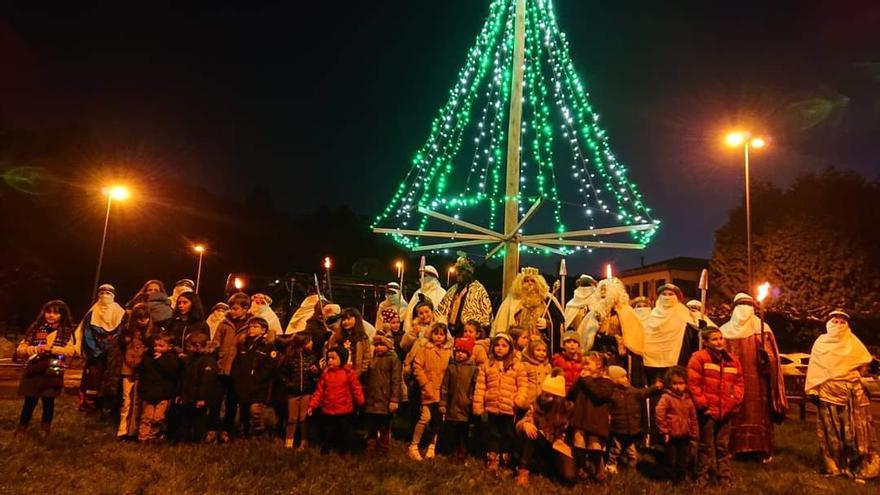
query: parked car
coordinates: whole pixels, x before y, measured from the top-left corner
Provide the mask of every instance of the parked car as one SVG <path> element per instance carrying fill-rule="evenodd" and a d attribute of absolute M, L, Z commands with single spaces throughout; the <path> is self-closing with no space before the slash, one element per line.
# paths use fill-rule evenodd
<path fill-rule="evenodd" d="M 780 354 L 780 361 L 782 370 L 784 375 L 806 375 L 807 368 L 809 364 L 810 355 L 805 353 L 792 353 L 788 354 Z"/>

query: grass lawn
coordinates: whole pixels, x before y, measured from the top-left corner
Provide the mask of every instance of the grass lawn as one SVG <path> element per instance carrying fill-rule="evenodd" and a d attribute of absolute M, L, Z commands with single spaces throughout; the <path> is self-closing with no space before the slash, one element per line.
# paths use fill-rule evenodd
<path fill-rule="evenodd" d="M 483 473 L 481 463 L 474 459 L 464 465 L 443 459 L 418 463 L 406 460 L 404 443 L 395 442 L 388 458 L 320 456 L 315 449 L 299 454 L 288 451 L 267 440 L 239 441 L 227 446 L 147 446 L 116 442 L 114 425 L 77 413 L 73 397 L 65 396 L 59 400 L 52 434 L 46 442 L 36 437 L 12 440 L 21 402 L 5 393 L 0 404 L 0 493 L 74 493 L 103 494 L 168 493 L 289 493 L 345 495 L 351 493 L 475 494 L 486 493 L 625 493 L 658 494 L 693 493 L 691 482 L 676 486 L 660 481 L 653 481 L 632 470 L 626 470 L 606 484 L 568 488 L 540 476 L 532 476 L 531 486 L 524 490 L 517 489 L 512 479 L 495 479 Z M 860 487 L 850 480 L 825 478 L 817 473 L 817 449 L 812 424 L 793 421 L 777 430 L 778 451 L 773 463 L 767 466 L 754 463 L 734 462 L 737 487 L 725 493 L 773 494 L 812 493 L 853 494 L 878 494 L 877 481 Z M 721 489 L 710 489 L 707 493 L 721 493 Z"/>

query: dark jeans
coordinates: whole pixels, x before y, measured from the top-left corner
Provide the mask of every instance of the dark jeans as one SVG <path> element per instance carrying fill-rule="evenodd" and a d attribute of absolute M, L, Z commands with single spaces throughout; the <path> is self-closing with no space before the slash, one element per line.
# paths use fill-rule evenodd
<path fill-rule="evenodd" d="M 325 454 L 331 451 L 341 454 L 349 453 L 350 445 L 349 440 L 351 433 L 353 414 L 335 415 L 330 415 L 322 414 L 320 422 L 322 431 L 322 440 L 321 453 Z"/>
<path fill-rule="evenodd" d="M 523 435 L 521 439 L 523 443 L 522 454 L 520 460 L 520 466 L 526 469 L 534 471 L 539 470 L 542 468 L 549 469 L 547 465 L 541 466 L 535 459 L 542 460 L 547 464 L 552 460 L 556 474 L 563 480 L 569 483 L 574 483 L 577 479 L 577 471 L 575 462 L 573 458 L 565 455 L 553 449 L 551 444 L 544 436 L 539 434 L 536 439 L 530 439 Z"/>
<path fill-rule="evenodd" d="M 730 460 L 731 456 L 728 448 L 732 429 L 729 417 L 719 421 L 707 415 L 699 414 L 700 440 L 697 467 L 697 479 L 708 479 L 710 469 L 715 469 L 719 480 L 729 480 L 731 476 Z"/>
<path fill-rule="evenodd" d="M 235 431 L 235 420 L 238 407 L 239 401 L 234 389 L 232 377 L 228 375 L 218 375 L 222 387 L 224 392 L 225 400 L 225 414 L 223 420 L 223 430 L 232 435 Z M 246 424 L 246 418 L 241 418 L 242 424 Z"/>
<path fill-rule="evenodd" d="M 384 450 L 390 449 L 390 427 L 392 416 L 391 414 L 365 413 L 368 432 L 367 437 L 368 441 L 372 440 L 377 441 L 379 446 Z"/>
<path fill-rule="evenodd" d="M 489 413 L 487 427 L 487 452 L 493 452 L 501 454 L 507 454 L 511 453 L 516 437 L 515 430 L 514 415 L 495 414 Z"/>
<path fill-rule="evenodd" d="M 200 442 L 204 437 L 208 428 L 209 413 L 206 407 L 199 408 L 192 404 L 180 404 L 175 408 L 177 417 L 175 427 L 178 431 L 174 432 L 174 437 L 180 441 L 187 442 Z"/>
<path fill-rule="evenodd" d="M 469 443 L 468 438 L 469 436 L 470 422 L 466 421 L 445 421 L 442 426 L 442 430 L 440 438 L 440 449 L 445 454 L 458 454 L 462 456 L 467 455 Z"/>
<path fill-rule="evenodd" d="M 691 456 L 690 437 L 680 437 L 678 438 L 671 438 L 666 444 L 664 454 L 664 463 L 667 470 L 667 474 L 673 481 L 684 481 L 689 465 Z"/>
<path fill-rule="evenodd" d="M 31 420 L 34 411 L 41 398 L 29 396 L 25 397 L 20 417 L 20 425 L 28 425 Z M 55 397 L 42 397 L 42 422 L 47 424 L 52 422 L 54 415 L 54 411 Z"/>

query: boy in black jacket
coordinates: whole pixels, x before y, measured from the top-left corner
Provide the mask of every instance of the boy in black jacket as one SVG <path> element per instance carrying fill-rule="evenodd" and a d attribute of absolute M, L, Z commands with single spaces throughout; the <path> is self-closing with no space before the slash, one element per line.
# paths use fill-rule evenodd
<path fill-rule="evenodd" d="M 200 441 L 204 438 L 207 444 L 217 442 L 219 425 L 216 419 L 220 416 L 214 412 L 219 409 L 222 392 L 217 372 L 217 362 L 208 352 L 208 336 L 202 333 L 191 333 L 186 338 L 185 346 L 187 354 L 185 359 L 178 400 L 180 407 L 179 427 L 178 438 L 183 441 Z"/>
<path fill-rule="evenodd" d="M 177 383 L 180 373 L 180 362 L 172 346 L 172 338 L 164 332 L 154 337 L 152 348 L 144 357 L 139 368 L 139 375 L 138 394 L 142 401 L 141 416 L 138 439 L 143 442 L 161 442 L 165 427 L 166 414 L 170 401 L 176 397 Z"/>
<path fill-rule="evenodd" d="M 269 402 L 271 395 L 271 390 L 277 368 L 278 354 L 273 345 L 266 341 L 266 335 L 268 331 L 268 322 L 260 317 L 251 317 L 248 322 L 246 339 L 238 345 L 238 351 L 232 365 L 232 375 L 236 394 L 240 401 L 240 420 L 246 436 L 262 434 L 265 429 L 264 418 L 265 407 Z"/>

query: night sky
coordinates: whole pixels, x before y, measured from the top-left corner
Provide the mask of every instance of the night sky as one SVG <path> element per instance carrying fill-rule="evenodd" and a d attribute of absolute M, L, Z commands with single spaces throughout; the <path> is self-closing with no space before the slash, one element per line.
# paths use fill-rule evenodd
<path fill-rule="evenodd" d="M 488 11 L 489 0 L 395 1 L 356 2 L 201 2 L 198 7 L 78 3 L 14 2 L 0 17 L 0 124 L 12 129 L 31 129 L 75 123 L 88 126 L 120 158 L 230 194 L 244 194 L 257 185 L 269 185 L 276 204 L 293 213 L 344 204 L 371 218 L 384 207 L 427 135 L 431 121 L 444 101 Z M 740 122 L 771 137 L 770 147 L 753 158 L 753 179 L 787 184 L 797 175 L 833 166 L 878 179 L 877 140 L 880 135 L 880 3 L 875 1 L 659 2 L 556 0 L 560 27 L 569 35 L 574 63 L 589 87 L 593 105 L 601 114 L 613 146 L 664 227 L 651 246 L 641 254 L 597 253 L 568 261 L 573 271 L 597 271 L 600 264 L 613 259 L 621 268 L 676 256 L 709 257 L 714 232 L 742 197 L 741 155 L 720 145 L 723 131 Z"/>

